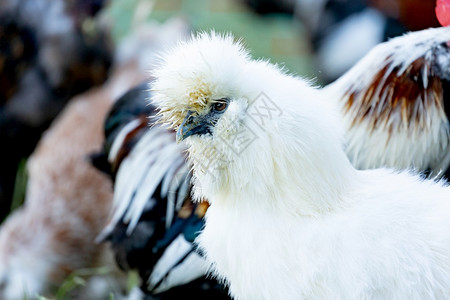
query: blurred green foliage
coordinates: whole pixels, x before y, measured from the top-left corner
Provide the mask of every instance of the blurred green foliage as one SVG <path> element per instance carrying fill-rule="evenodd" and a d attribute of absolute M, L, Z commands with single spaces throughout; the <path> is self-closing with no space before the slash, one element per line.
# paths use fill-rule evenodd
<path fill-rule="evenodd" d="M 19 164 L 18 169 L 16 175 L 13 197 L 11 205 L 11 212 L 22 205 L 25 199 L 26 188 L 28 177 L 26 167 L 26 159 L 22 159 Z"/>
<path fill-rule="evenodd" d="M 288 15 L 280 14 L 273 14 L 265 16 L 259 16 L 252 12 L 240 0 L 131 0 L 127 1 L 117 0 L 112 0 L 109 12 L 114 21 L 112 31 L 114 39 L 119 40 L 129 32 L 132 26 L 136 7 L 144 2 L 152 7 L 151 13 L 147 16 L 147 20 L 162 22 L 174 17 L 180 17 L 186 19 L 192 26 L 194 30 L 209 30 L 213 29 L 220 32 L 231 32 L 238 38 L 242 38 L 247 47 L 251 49 L 254 57 L 270 58 L 272 62 L 286 66 L 290 72 L 299 75 L 312 74 L 313 66 L 310 47 L 305 37 L 305 33 L 301 24 Z"/>

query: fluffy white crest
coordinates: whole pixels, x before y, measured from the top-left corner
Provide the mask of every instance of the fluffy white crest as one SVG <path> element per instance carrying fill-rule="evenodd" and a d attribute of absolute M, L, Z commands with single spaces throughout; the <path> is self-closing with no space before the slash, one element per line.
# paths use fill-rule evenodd
<path fill-rule="evenodd" d="M 153 93 L 152 102 L 159 107 L 164 120 L 178 127 L 190 111 L 195 111 L 198 115 L 206 116 L 215 100 L 225 98 L 229 101 L 227 109 L 215 123 L 212 133 L 188 138 L 190 160 L 193 164 L 196 197 L 215 201 L 216 193 L 241 194 L 244 189 L 250 196 L 247 201 L 269 194 L 277 199 L 285 198 L 287 202 L 279 201 L 268 205 L 292 205 L 290 211 L 302 214 L 310 214 L 329 209 L 327 191 L 311 180 L 309 173 L 311 168 L 319 170 L 323 181 L 329 184 L 333 181 L 333 193 L 337 193 L 345 183 L 341 172 L 352 169 L 341 149 L 341 131 L 335 112 L 329 109 L 320 93 L 304 80 L 286 74 L 276 66 L 266 61 L 251 59 L 240 43 L 235 43 L 230 35 L 207 34 L 201 33 L 190 41 L 180 45 L 166 56 L 165 63 L 155 72 L 156 80 L 152 87 Z M 307 184 L 310 195 L 302 208 L 298 201 L 290 204 L 287 195 L 305 194 L 304 186 L 300 189 L 296 184 L 283 186 L 279 182 L 294 182 L 298 180 Z M 250 183 L 257 177 L 262 183 L 256 186 Z M 272 175 L 277 174 L 277 181 Z"/>
<path fill-rule="evenodd" d="M 222 35 L 214 33 L 201 33 L 193 36 L 189 42 L 182 42 L 175 48 L 164 56 L 162 67 L 155 69 L 152 74 L 158 79 L 152 83 L 152 90 L 156 93 L 152 99 L 153 103 L 159 107 L 165 121 L 176 126 L 181 123 L 188 108 L 200 109 L 208 104 L 209 100 L 222 98 L 232 93 L 236 93 L 239 86 L 235 84 L 235 79 L 241 77 L 241 66 L 246 64 L 249 59 L 249 54 L 239 42 L 235 43 L 231 35 Z M 230 65 L 230 61 L 235 62 Z"/>

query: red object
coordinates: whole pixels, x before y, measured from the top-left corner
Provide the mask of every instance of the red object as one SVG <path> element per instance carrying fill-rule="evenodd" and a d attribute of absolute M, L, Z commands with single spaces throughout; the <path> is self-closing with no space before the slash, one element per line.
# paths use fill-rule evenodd
<path fill-rule="evenodd" d="M 450 26 L 450 0 L 437 0 L 436 5 L 436 15 L 439 22 L 442 26 Z"/>

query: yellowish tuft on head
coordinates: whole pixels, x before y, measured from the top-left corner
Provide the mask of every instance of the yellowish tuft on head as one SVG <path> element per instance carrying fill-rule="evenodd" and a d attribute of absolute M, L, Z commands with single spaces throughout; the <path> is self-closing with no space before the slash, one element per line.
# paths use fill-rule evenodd
<path fill-rule="evenodd" d="M 202 114 L 214 100 L 226 97 L 231 93 L 238 94 L 238 87 L 235 82 L 241 73 L 243 66 L 251 60 L 248 52 L 239 41 L 236 42 L 230 34 L 223 34 L 202 32 L 192 36 L 191 41 L 183 42 L 163 56 L 162 65 L 153 72 L 156 79 L 151 86 L 153 94 L 151 102 L 159 108 L 160 122 L 166 123 L 175 128 L 180 125 L 189 110 Z"/>

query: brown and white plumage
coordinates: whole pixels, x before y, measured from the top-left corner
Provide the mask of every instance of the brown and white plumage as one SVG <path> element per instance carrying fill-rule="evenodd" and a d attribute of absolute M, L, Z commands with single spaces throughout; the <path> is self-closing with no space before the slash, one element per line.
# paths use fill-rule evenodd
<path fill-rule="evenodd" d="M 421 171 L 428 170 L 435 175 L 448 169 L 450 162 L 449 146 L 450 128 L 447 112 L 450 104 L 450 50 L 448 44 L 450 40 L 450 27 L 441 27 L 410 33 L 378 45 L 349 71 L 333 83 L 323 89 L 330 101 L 335 101 L 341 110 L 346 131 L 346 151 L 353 164 L 357 167 L 364 169 L 384 166 L 403 169 L 411 167 Z"/>

